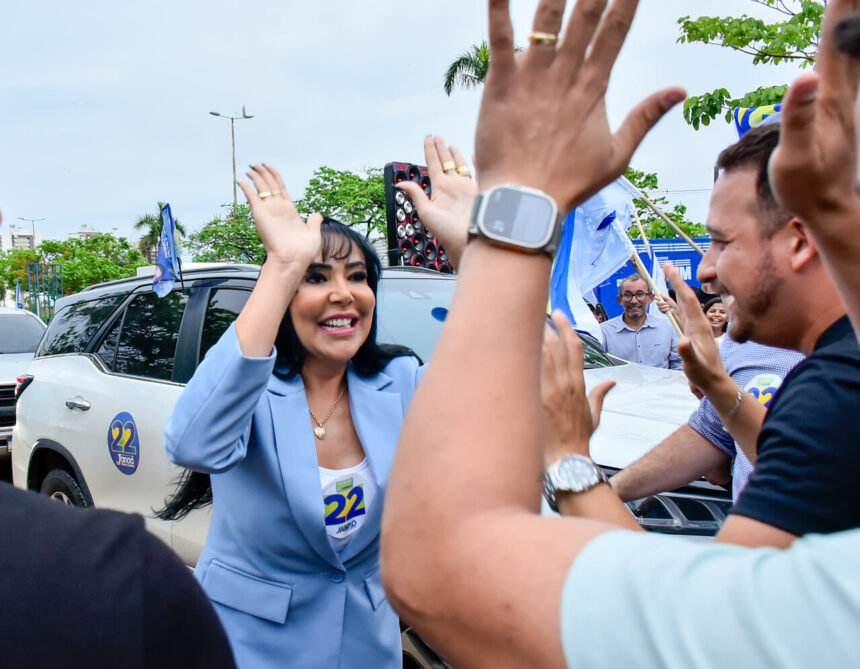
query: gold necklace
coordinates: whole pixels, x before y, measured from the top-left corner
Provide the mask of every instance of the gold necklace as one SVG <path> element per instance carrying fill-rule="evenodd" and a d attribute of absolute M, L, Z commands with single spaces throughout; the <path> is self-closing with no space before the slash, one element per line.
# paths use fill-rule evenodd
<path fill-rule="evenodd" d="M 308 407 L 312 419 L 318 424 L 312 428 L 315 436 L 318 440 L 323 440 L 326 438 L 327 432 L 324 426 L 326 422 L 330 419 L 336 407 L 346 391 L 346 386 L 345 384 L 325 418 L 321 422 Z"/>

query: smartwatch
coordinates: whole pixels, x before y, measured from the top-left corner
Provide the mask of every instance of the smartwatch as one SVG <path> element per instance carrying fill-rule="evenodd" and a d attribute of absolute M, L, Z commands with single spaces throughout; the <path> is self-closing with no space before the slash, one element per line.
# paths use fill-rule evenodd
<path fill-rule="evenodd" d="M 470 238 L 478 236 L 490 242 L 513 250 L 530 253 L 546 252 L 553 258 L 558 248 L 562 227 L 557 205 L 551 197 L 540 190 L 510 183 L 496 186 L 478 195 L 476 199 L 469 228 Z"/>
<path fill-rule="evenodd" d="M 556 495 L 559 491 L 576 493 L 588 491 L 601 483 L 607 483 L 608 479 L 602 469 L 589 457 L 577 454 L 572 454 L 557 460 L 548 467 L 545 474 L 543 484 L 543 494 L 549 506 L 554 512 L 558 512 Z"/>

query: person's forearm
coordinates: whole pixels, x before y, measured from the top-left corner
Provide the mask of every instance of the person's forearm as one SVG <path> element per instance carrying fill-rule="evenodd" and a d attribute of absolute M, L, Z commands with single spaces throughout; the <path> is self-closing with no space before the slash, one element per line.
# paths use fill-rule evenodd
<path fill-rule="evenodd" d="M 684 425 L 666 438 L 641 458 L 611 478 L 610 483 L 622 501 L 628 501 L 675 489 L 688 484 L 726 461 L 728 456 L 688 425 Z"/>
<path fill-rule="evenodd" d="M 589 491 L 580 493 L 562 492 L 557 493 L 556 499 L 559 511 L 562 516 L 587 518 L 604 521 L 623 528 L 634 530 L 642 530 L 641 526 L 623 503 L 609 484 L 599 484 Z"/>
<path fill-rule="evenodd" d="M 259 277 L 248 301 L 237 318 L 235 327 L 241 350 L 244 355 L 250 357 L 266 357 L 270 355 L 283 317 L 307 269 L 298 262 L 285 265 L 267 261 L 261 269 Z"/>
<path fill-rule="evenodd" d="M 725 428 L 745 454 L 750 462 L 754 464 L 757 458 L 757 438 L 767 412 L 766 408 L 751 395 L 741 389 L 740 404 L 738 404 L 738 396 L 739 386 L 732 379 L 727 375 L 711 387 L 703 390 L 719 416 Z"/>
<path fill-rule="evenodd" d="M 410 443 L 408 450 L 398 451 L 390 494 L 392 514 L 411 515 L 429 503 L 432 508 L 421 511 L 425 530 L 433 522 L 456 522 L 464 508 L 475 510 L 514 503 L 534 510 L 538 507 L 542 470 L 540 439 L 541 412 L 539 388 L 541 337 L 544 324 L 550 260 L 545 254 L 530 255 L 504 250 L 479 240 L 468 245 L 463 255 L 453 305 L 434 352 L 434 359 L 415 395 L 401 433 L 401 441 Z M 428 499 L 424 501 L 411 485 L 407 494 L 402 482 L 421 479 Z M 435 480 L 445 480 L 446 498 L 435 499 Z M 463 434 L 481 434 L 481 439 L 462 444 Z M 497 443 L 522 443 L 520 448 L 500 450 Z M 500 308 L 495 296 L 505 291 L 504 308 Z M 457 379 L 456 393 L 450 390 L 451 379 Z M 445 415 L 446 421 L 440 424 L 436 415 Z M 516 291 L 506 289 L 516 280 Z M 520 352 L 516 357 L 506 355 L 513 350 Z M 433 398 L 433 402 L 422 402 L 423 397 Z M 430 424 L 437 426 L 432 431 L 425 428 Z"/>

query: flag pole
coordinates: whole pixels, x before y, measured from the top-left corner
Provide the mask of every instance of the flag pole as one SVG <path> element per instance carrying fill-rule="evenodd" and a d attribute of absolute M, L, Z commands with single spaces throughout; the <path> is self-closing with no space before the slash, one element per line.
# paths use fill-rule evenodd
<path fill-rule="evenodd" d="M 651 250 L 650 243 L 647 236 L 643 225 L 636 211 L 635 207 L 631 208 L 635 223 L 640 233 L 640 237 L 644 244 L 646 251 L 650 256 Z"/>
<path fill-rule="evenodd" d="M 634 253 L 631 260 L 638 273 L 643 277 L 651 292 L 658 296 L 658 300 L 662 301 L 662 296 L 659 295 L 657 288 L 650 274 L 639 257 L 638 253 Z M 670 311 L 665 313 L 668 319 L 675 330 L 679 337 L 683 336 L 683 332 L 673 314 Z"/>
<path fill-rule="evenodd" d="M 660 218 L 668 225 L 695 250 L 704 257 L 705 251 L 672 220 L 652 201 L 636 186 L 629 181 L 623 174 L 620 178 L 629 186 L 628 191 L 633 191 L 637 193 L 633 198 L 640 199 Z"/>
<path fill-rule="evenodd" d="M 701 255 L 704 256 L 704 250 L 691 238 L 655 204 L 646 196 L 640 191 L 639 199 L 642 199 L 651 210 L 666 223 L 683 239 L 695 250 Z"/>

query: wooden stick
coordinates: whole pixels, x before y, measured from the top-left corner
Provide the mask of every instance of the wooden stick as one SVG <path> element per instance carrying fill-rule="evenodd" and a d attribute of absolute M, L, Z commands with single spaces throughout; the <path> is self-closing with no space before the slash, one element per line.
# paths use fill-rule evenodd
<path fill-rule="evenodd" d="M 648 239 L 643 225 L 634 206 L 632 209 L 634 220 L 640 233 L 640 237 L 644 244 L 646 251 L 650 256 L 651 250 L 650 244 Z"/>
<path fill-rule="evenodd" d="M 638 273 L 643 277 L 650 289 L 655 295 L 659 301 L 663 301 L 662 296 L 658 291 L 653 279 L 645 267 L 637 252 L 632 256 L 631 261 L 636 268 Z M 683 332 L 673 314 L 670 311 L 665 313 L 666 316 L 677 333 L 682 338 Z"/>
<path fill-rule="evenodd" d="M 648 207 L 666 223 L 675 230 L 678 235 L 682 238 L 695 250 L 702 255 L 705 253 L 701 247 L 691 238 L 673 221 L 646 196 L 640 190 L 639 199 L 642 199 Z"/>

